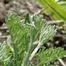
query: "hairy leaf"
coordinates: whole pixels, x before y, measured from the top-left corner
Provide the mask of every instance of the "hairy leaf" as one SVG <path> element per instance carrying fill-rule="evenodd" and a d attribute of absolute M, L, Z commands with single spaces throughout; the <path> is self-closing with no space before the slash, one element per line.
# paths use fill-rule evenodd
<path fill-rule="evenodd" d="M 49 62 L 52 61 L 56 60 L 65 56 L 63 55 L 66 55 L 66 51 L 62 48 L 58 47 L 60 48 L 51 48 L 44 50 L 46 49 L 42 49 L 36 54 L 37 60 L 38 58 L 38 62 L 37 66 L 44 66 L 44 64 Z"/>

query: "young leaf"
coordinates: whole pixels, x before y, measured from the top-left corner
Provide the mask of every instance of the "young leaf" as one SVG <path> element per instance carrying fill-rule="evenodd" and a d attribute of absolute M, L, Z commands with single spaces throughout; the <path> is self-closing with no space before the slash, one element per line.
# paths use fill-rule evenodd
<path fill-rule="evenodd" d="M 52 61 L 56 60 L 65 56 L 63 55 L 66 55 L 66 51 L 62 48 L 58 47 L 60 48 L 51 48 L 44 50 L 46 49 L 42 49 L 36 54 L 37 60 L 38 58 L 38 62 L 37 66 L 44 66 L 44 64 L 49 62 Z"/>
<path fill-rule="evenodd" d="M 19 65 L 21 65 L 23 59 L 24 53 L 27 49 L 27 48 L 29 41 L 29 37 L 28 39 L 29 35 L 28 37 L 29 26 L 24 25 L 22 24 L 21 26 L 20 19 L 14 12 L 10 12 L 12 13 L 9 13 L 6 19 L 6 23 L 7 25 L 11 36 L 13 48 L 14 48 L 14 56 L 13 54 L 14 60 L 14 64 L 18 66 Z"/>

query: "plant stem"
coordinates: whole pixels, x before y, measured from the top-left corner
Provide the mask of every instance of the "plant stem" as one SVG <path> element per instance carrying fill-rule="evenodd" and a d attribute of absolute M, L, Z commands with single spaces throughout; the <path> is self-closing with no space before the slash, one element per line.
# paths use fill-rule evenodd
<path fill-rule="evenodd" d="M 39 48 L 40 48 L 42 44 L 39 42 L 39 43 L 32 53 L 29 59 L 31 61 L 34 56 L 37 52 Z"/>

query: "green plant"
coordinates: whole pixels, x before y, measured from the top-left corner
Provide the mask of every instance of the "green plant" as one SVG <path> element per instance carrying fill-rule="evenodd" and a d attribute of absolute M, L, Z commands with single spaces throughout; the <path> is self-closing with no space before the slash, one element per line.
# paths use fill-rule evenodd
<path fill-rule="evenodd" d="M 66 54 L 66 50 L 65 52 L 63 48 L 55 48 L 45 49 L 45 47 L 41 49 L 40 49 L 42 45 L 43 45 L 51 38 L 55 35 L 56 31 L 55 27 L 47 24 L 45 20 L 43 20 L 41 16 L 37 15 L 39 16 L 35 15 L 35 16 L 27 14 L 26 17 L 21 21 L 23 22 L 21 22 L 19 17 L 13 12 L 12 12 L 8 14 L 6 18 L 6 22 L 8 29 L 10 33 L 11 39 L 11 43 L 6 42 L 0 45 L 0 64 L 3 66 L 29 66 L 31 65 L 30 61 L 31 63 L 32 58 L 36 57 L 38 64 L 37 62 L 36 66 L 43 66 L 45 63 L 56 60 L 56 59 L 61 58 Z M 38 43 L 35 49 L 33 51 L 33 47 L 36 42 Z"/>

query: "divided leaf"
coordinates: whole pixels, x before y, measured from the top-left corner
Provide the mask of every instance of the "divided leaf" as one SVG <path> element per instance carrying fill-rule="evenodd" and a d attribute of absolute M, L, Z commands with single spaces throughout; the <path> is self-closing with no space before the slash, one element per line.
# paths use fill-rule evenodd
<path fill-rule="evenodd" d="M 9 13 L 7 17 L 6 22 L 7 25 L 11 36 L 12 41 L 13 45 L 12 43 L 14 50 L 14 61 L 15 63 L 13 64 L 17 64 L 17 65 L 18 66 L 19 63 L 20 66 L 21 64 L 23 59 L 24 53 L 27 49 L 27 48 L 29 41 L 28 35 L 29 29 L 29 25 L 28 27 L 23 25 L 21 25 L 20 20 L 20 19 L 16 14 L 12 12 L 13 13 Z"/>
<path fill-rule="evenodd" d="M 44 64 L 50 62 L 50 61 L 54 61 L 65 56 L 63 55 L 66 55 L 66 52 L 63 48 L 59 47 L 60 48 L 51 48 L 44 50 L 46 49 L 41 49 L 36 55 L 38 62 L 37 66 L 44 66 Z"/>

